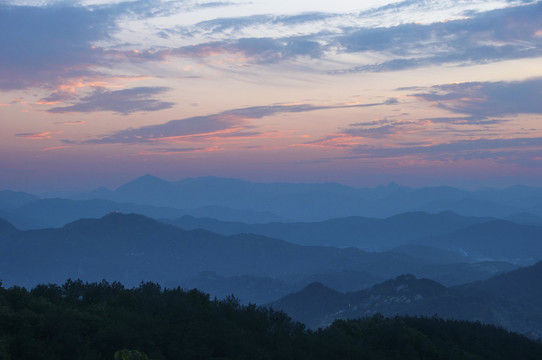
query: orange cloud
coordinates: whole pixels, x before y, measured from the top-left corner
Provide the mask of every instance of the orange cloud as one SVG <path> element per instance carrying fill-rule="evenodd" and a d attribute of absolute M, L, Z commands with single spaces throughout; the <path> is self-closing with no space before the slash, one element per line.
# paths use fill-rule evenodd
<path fill-rule="evenodd" d="M 185 135 L 165 137 L 151 138 L 148 140 L 156 142 L 191 142 L 212 142 L 221 141 L 225 142 L 233 140 L 237 141 L 242 140 L 278 138 L 284 137 L 283 133 L 279 131 L 256 132 L 246 131 L 245 127 L 238 126 L 227 129 L 204 133 L 200 133 Z"/>
<path fill-rule="evenodd" d="M 343 149 L 347 149 L 355 147 L 360 145 L 362 138 L 360 137 L 339 133 L 334 133 L 336 134 L 331 134 L 321 139 L 310 142 L 298 144 L 292 144 L 291 147 L 311 147 L 326 148 Z"/>
<path fill-rule="evenodd" d="M 7 103 L 0 103 L 0 106 L 6 106 L 20 103 L 24 103 L 23 99 L 21 98 L 16 98 L 12 100 L 9 104 Z"/>
<path fill-rule="evenodd" d="M 23 133 L 15 134 L 15 136 L 24 138 L 29 139 L 39 140 L 44 139 L 48 139 L 52 138 L 51 134 L 63 133 L 61 132 L 40 132 L 38 133 Z"/>
<path fill-rule="evenodd" d="M 152 78 L 148 76 L 113 76 L 109 77 L 103 76 L 96 76 L 94 77 L 82 77 L 70 79 L 56 86 L 53 93 L 47 97 L 41 99 L 34 104 L 39 105 L 56 105 L 78 97 L 79 90 L 87 88 L 119 88 L 125 86 L 127 82 L 142 80 Z"/>
<path fill-rule="evenodd" d="M 223 137 L 219 135 L 223 135 L 240 131 L 244 128 L 240 126 L 236 126 L 231 128 L 204 133 L 200 133 L 185 135 L 162 137 L 150 138 L 149 141 L 162 142 L 176 142 L 187 141 L 194 140 L 192 141 L 201 140 L 205 140 L 210 138 Z"/>
<path fill-rule="evenodd" d="M 140 155 L 174 155 L 192 153 L 205 153 L 223 151 L 224 149 L 218 146 L 212 146 L 214 147 L 200 148 L 194 148 L 172 149 L 165 148 L 161 149 L 155 149 L 147 150 L 139 152 Z"/>
<path fill-rule="evenodd" d="M 39 105 L 55 105 L 60 103 L 60 101 L 50 101 L 43 99 L 41 99 L 34 104 Z"/>
<path fill-rule="evenodd" d="M 56 146 L 43 148 L 39 151 L 46 151 L 60 149 L 73 147 L 70 145 L 63 145 L 61 146 Z"/>
<path fill-rule="evenodd" d="M 81 125 L 86 123 L 86 121 L 84 121 L 80 120 L 82 121 L 76 121 L 58 122 L 53 123 L 56 125 Z"/>
<path fill-rule="evenodd" d="M 117 83 L 120 79 L 125 80 L 137 80 L 149 78 L 149 77 L 101 77 L 92 79 L 86 78 L 72 79 L 58 86 L 57 89 L 64 92 L 74 92 L 78 89 L 88 87 L 98 87 L 109 88 L 122 87 Z"/>

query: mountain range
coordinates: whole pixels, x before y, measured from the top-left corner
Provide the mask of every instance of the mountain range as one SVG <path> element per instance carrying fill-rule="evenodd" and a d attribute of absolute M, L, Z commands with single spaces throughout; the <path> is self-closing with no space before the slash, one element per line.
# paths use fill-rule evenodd
<path fill-rule="evenodd" d="M 542 337 L 542 306 L 538 300 L 542 297 L 542 188 L 518 186 L 502 189 L 461 190 L 449 187 L 407 188 L 394 183 L 374 188 L 355 188 L 337 184 L 255 183 L 241 180 L 207 177 L 169 181 L 146 175 L 112 190 L 101 188 L 64 198 L 43 198 L 22 192 L 0 191 L 0 281 L 5 285 L 31 287 L 41 283 L 62 283 L 68 278 L 79 278 L 85 281 L 119 281 L 129 287 L 149 280 L 168 287 L 197 288 L 219 298 L 235 295 L 242 303 L 270 304 L 312 327 L 326 326 L 336 319 L 349 319 L 381 313 L 387 316 L 399 314 L 431 316 L 437 314 L 442 317 L 493 324 L 537 338 Z"/>
<path fill-rule="evenodd" d="M 354 216 L 327 220 L 319 222 L 278 222 L 263 224 L 253 224 L 226 222 L 208 218 L 197 218 L 186 216 L 173 220 L 164 220 L 162 221 L 184 229 L 204 229 L 224 235 L 231 235 L 241 233 L 253 233 L 281 239 L 301 245 L 317 245 L 347 247 L 357 247 L 369 250 L 383 250 L 415 242 L 420 239 L 445 235 L 469 226 L 494 220 L 493 218 L 482 218 L 461 216 L 449 211 L 436 214 L 431 214 L 423 212 L 403 213 L 385 219 L 369 218 Z"/>
<path fill-rule="evenodd" d="M 213 219 L 199 219 L 187 216 L 174 220 L 162 220 L 183 229 L 204 229 L 225 235 L 244 233 L 252 233 L 280 239 L 302 245 L 317 245 L 347 247 L 356 247 L 370 251 L 392 250 L 430 259 L 437 256 L 441 262 L 445 256 L 452 262 L 490 260 L 505 261 L 527 265 L 542 259 L 542 226 L 519 224 L 508 221 L 489 218 L 466 217 L 448 211 L 437 214 L 419 212 L 399 214 L 385 219 L 354 217 L 327 220 L 321 222 L 250 224 L 224 222 Z M 436 248 L 442 251 L 433 250 L 429 253 L 429 248 Z"/>
<path fill-rule="evenodd" d="M 294 183 L 257 183 L 234 179 L 211 177 L 189 178 L 176 181 L 166 181 L 150 175 L 145 175 L 121 186 L 114 190 L 100 189 L 75 195 L 73 199 L 105 199 L 120 202 L 132 202 L 138 204 L 187 209 L 209 206 L 219 206 L 235 209 L 270 212 L 283 218 L 295 221 L 317 221 L 348 216 L 387 217 L 406 212 L 421 211 L 434 213 L 449 210 L 465 216 L 492 217 L 504 217 L 526 212 L 537 216 L 542 215 L 542 188 L 519 186 L 502 189 L 484 189 L 469 191 L 443 186 L 438 187 L 410 188 L 401 186 L 394 183 L 373 188 L 356 188 L 333 183 L 312 184 Z"/>
<path fill-rule="evenodd" d="M 212 177 L 190 178 L 174 181 L 166 181 L 150 175 L 144 175 L 113 190 L 102 188 L 73 195 L 69 198 L 39 198 L 34 195 L 6 190 L 0 192 L 0 216 L 21 229 L 34 229 L 46 227 L 58 227 L 82 217 L 100 217 L 112 211 L 133 212 L 156 218 L 172 219 L 187 215 L 199 218 L 207 217 L 230 222 L 255 223 L 284 222 L 313 222 L 346 217 L 386 218 L 406 212 L 419 212 L 436 213 L 451 211 L 463 216 L 504 218 L 515 223 L 542 225 L 542 188 L 516 186 L 504 189 L 485 189 L 470 191 L 443 186 L 439 187 L 409 188 L 394 184 L 372 188 L 355 188 L 333 183 L 315 184 L 291 183 L 255 183 L 242 180 Z"/>
<path fill-rule="evenodd" d="M 331 289 L 320 283 L 312 283 L 299 292 L 288 295 L 270 304 L 273 308 L 283 310 L 295 319 L 304 323 L 313 328 L 326 326 L 337 319 L 345 319 L 369 316 L 379 313 L 385 316 L 406 315 L 427 316 L 437 316 L 450 319 L 474 321 L 496 325 L 536 338 L 542 337 L 542 303 L 540 299 L 542 292 L 542 261 L 534 265 L 499 275 L 487 280 L 448 288 L 430 279 L 419 279 L 411 275 L 403 275 L 361 291 L 344 293 Z"/>
<path fill-rule="evenodd" d="M 504 262 L 458 263 L 451 264 L 419 259 L 400 252 L 368 252 L 355 248 L 343 248 L 320 246 L 302 246 L 260 235 L 242 234 L 224 236 L 204 230 L 183 230 L 140 215 L 112 213 L 100 219 L 83 219 L 68 224 L 61 228 L 19 231 L 5 223 L 2 228 L 6 229 L 0 236 L 0 277 L 4 283 L 31 286 L 40 283 L 59 283 L 70 277 L 93 281 L 104 279 L 120 281 L 127 285 L 136 285 L 142 281 L 153 281 L 174 286 L 193 279 L 203 272 L 215 272 L 229 281 L 231 277 L 247 276 L 266 277 L 288 283 L 297 283 L 299 288 L 308 282 L 304 279 L 319 275 L 328 277 L 328 284 L 333 285 L 333 274 L 348 272 L 365 272 L 366 286 L 382 279 L 387 279 L 406 272 L 428 277 L 449 284 L 464 283 L 468 281 L 486 279 L 496 274 L 513 269 L 518 266 Z M 342 284 L 341 289 L 356 290 L 361 282 L 352 277 L 351 287 Z M 247 301 L 256 298 L 268 301 L 274 300 L 255 292 Z"/>

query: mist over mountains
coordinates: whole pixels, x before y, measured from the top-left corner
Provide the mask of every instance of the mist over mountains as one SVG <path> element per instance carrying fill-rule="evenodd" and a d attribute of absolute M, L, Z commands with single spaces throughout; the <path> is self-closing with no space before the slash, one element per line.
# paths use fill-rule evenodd
<path fill-rule="evenodd" d="M 241 180 L 212 177 L 191 178 L 170 182 L 148 174 L 127 183 L 114 190 L 102 188 L 74 195 L 67 199 L 52 198 L 42 199 L 30 194 L 5 190 L 0 192 L 0 216 L 22 229 L 60 226 L 83 217 L 100 217 L 112 211 L 143 214 L 150 217 L 172 219 L 187 215 L 199 218 L 208 217 L 224 221 L 249 223 L 290 222 L 310 222 L 355 216 L 375 218 L 385 218 L 407 212 L 420 212 L 436 213 L 451 211 L 461 216 L 505 218 L 516 223 L 542 225 L 542 188 L 519 186 L 502 189 L 484 189 L 473 191 L 461 190 L 449 187 L 430 187 L 415 189 L 400 186 L 394 183 L 374 188 L 354 188 L 333 183 L 317 184 L 289 183 L 255 183 Z"/>
<path fill-rule="evenodd" d="M 301 246 L 281 240 L 253 234 L 238 234 L 227 237 L 204 230 L 183 230 L 140 215 L 112 213 L 100 219 L 82 219 L 57 229 L 30 230 L 13 232 L 11 227 L 0 238 L 4 250 L 0 256 L 2 266 L 1 273 L 4 283 L 32 286 L 40 282 L 57 282 L 67 277 L 78 277 L 88 281 L 97 281 L 103 278 L 119 280 L 128 285 L 136 285 L 141 281 L 156 281 L 163 284 L 179 285 L 180 281 L 195 276 L 204 271 L 211 271 L 226 276 L 250 275 L 264 277 L 292 279 L 320 274 L 349 271 L 364 271 L 381 280 L 398 275 L 406 271 L 423 276 L 430 276 L 448 283 L 461 283 L 469 279 L 481 279 L 517 266 L 504 262 L 487 262 L 482 266 L 465 263 L 449 264 L 427 259 L 423 261 L 398 252 L 367 252 L 357 248 L 344 248 L 317 246 Z"/>
<path fill-rule="evenodd" d="M 209 206 L 218 206 L 240 210 L 265 211 L 293 221 L 316 221 L 348 216 L 387 217 L 406 212 L 421 211 L 433 213 L 449 210 L 465 216 L 492 217 L 504 217 L 523 212 L 542 216 L 542 189 L 522 186 L 517 186 L 504 189 L 485 189 L 474 191 L 461 190 L 450 187 L 430 187 L 415 189 L 400 186 L 394 183 L 374 188 L 355 188 L 333 183 L 314 184 L 292 183 L 257 183 L 234 179 L 211 177 L 189 178 L 176 181 L 166 181 L 150 175 L 144 175 L 112 191 L 101 189 L 73 196 L 73 199 L 102 199 L 139 204 L 187 209 L 199 208 Z"/>
<path fill-rule="evenodd" d="M 94 282 L 103 280 L 119 281 L 126 286 L 136 286 L 143 281 L 152 281 L 167 287 L 197 288 L 219 298 L 235 295 L 242 303 L 271 304 L 311 327 L 327 325 L 336 319 L 354 318 L 379 313 L 390 316 L 397 314 L 431 316 L 435 314 L 449 318 L 490 323 L 534 337 L 542 335 L 542 312 L 535 300 L 542 292 L 537 273 L 542 255 L 542 189 L 529 187 L 468 191 L 446 187 L 408 188 L 394 184 L 373 188 L 358 189 L 337 184 L 254 183 L 240 180 L 207 177 L 168 182 L 147 174 L 114 190 L 102 188 L 65 198 L 40 198 L 34 195 L 6 190 L 0 192 L 0 279 L 4 285 L 32 287 L 41 283 L 62 283 L 68 278 Z"/>
<path fill-rule="evenodd" d="M 270 304 L 274 308 L 283 309 L 295 319 L 316 328 L 331 324 L 335 320 L 370 316 L 378 313 L 386 316 L 405 315 L 420 315 L 429 317 L 437 315 L 442 318 L 475 321 L 497 325 L 538 338 L 542 336 L 542 304 L 540 300 L 542 285 L 542 261 L 534 265 L 494 277 L 488 280 L 448 288 L 430 279 L 419 279 L 411 275 L 403 275 L 361 291 L 342 293 L 327 287 L 320 283 L 312 283 L 299 292 L 289 295 Z"/>

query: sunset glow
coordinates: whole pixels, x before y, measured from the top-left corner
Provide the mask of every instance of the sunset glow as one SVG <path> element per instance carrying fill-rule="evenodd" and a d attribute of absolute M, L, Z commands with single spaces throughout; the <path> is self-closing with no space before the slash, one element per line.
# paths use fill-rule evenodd
<path fill-rule="evenodd" d="M 340 2 L 276 1 L 181 1 L 10 1 L 0 3 L 0 147 L 0 187 L 28 191 L 74 191 L 103 186 L 112 188 L 147 172 L 169 180 L 209 175 L 267 181 L 337 182 L 355 186 L 375 186 L 393 181 L 412 186 L 444 184 L 467 187 L 504 186 L 515 184 L 540 185 L 542 178 L 542 2 L 532 1 L 408 2 L 396 1 Z"/>

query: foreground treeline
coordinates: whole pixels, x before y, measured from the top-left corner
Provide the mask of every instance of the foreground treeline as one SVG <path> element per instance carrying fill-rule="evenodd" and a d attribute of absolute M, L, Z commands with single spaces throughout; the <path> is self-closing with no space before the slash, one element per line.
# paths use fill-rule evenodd
<path fill-rule="evenodd" d="M 294 322 L 284 313 L 251 305 L 242 307 L 236 299 L 212 300 L 207 295 L 196 290 L 164 289 L 153 283 L 144 283 L 134 289 L 125 289 L 120 283 L 84 283 L 80 281 L 69 281 L 62 285 L 40 285 L 30 291 L 17 287 L 6 289 L 0 286 L 0 360 L 109 359 L 120 358 L 122 349 L 134 350 L 122 353 L 128 356 L 141 355 L 153 359 L 402 359 L 542 359 L 542 344 L 492 326 L 433 318 L 398 317 L 390 318 L 375 316 L 359 320 L 337 321 L 326 329 L 315 331 L 306 330 L 303 325 Z"/>

